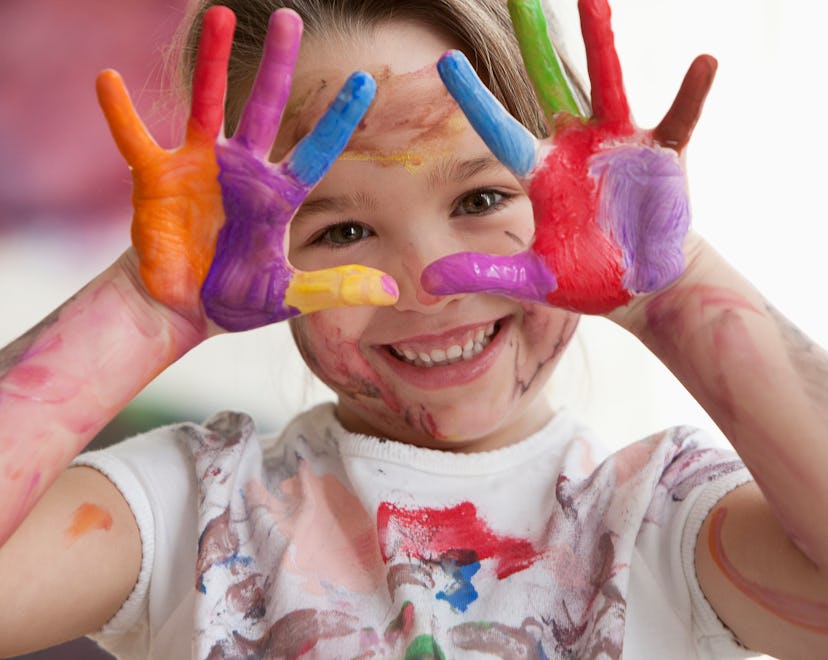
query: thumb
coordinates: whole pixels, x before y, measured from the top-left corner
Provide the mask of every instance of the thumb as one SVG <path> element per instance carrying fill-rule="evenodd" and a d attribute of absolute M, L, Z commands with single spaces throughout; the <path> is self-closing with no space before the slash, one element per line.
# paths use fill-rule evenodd
<path fill-rule="evenodd" d="M 295 307 L 303 314 L 333 307 L 370 305 L 375 306 L 388 306 L 396 303 L 399 293 L 398 286 L 391 276 L 378 270 L 358 265 L 347 265 L 334 268 L 309 272 L 297 271 L 291 281 L 285 294 L 285 304 Z"/>

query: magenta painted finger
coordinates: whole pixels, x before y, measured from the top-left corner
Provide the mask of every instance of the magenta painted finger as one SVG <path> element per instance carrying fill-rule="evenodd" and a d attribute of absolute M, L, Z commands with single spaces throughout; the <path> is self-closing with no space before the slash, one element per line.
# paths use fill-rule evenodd
<path fill-rule="evenodd" d="M 258 72 L 250 95 L 242 113 L 237 131 L 233 139 L 249 149 L 256 157 L 261 158 L 268 154 L 272 146 L 290 92 L 293 72 L 298 53 L 302 31 L 302 22 L 300 16 L 291 10 L 281 9 L 271 15 L 268 31 Z"/>
<path fill-rule="evenodd" d="M 421 284 L 426 291 L 433 295 L 449 295 L 461 293 L 487 293 L 540 303 L 546 303 L 548 295 L 556 289 L 557 283 L 554 275 L 540 256 L 529 250 L 516 255 L 508 256 L 499 256 L 476 253 L 459 253 L 446 256 L 428 265 L 421 274 Z"/>
<path fill-rule="evenodd" d="M 223 123 L 227 68 L 235 25 L 235 16 L 231 10 L 222 6 L 216 6 L 208 10 L 204 15 L 201 38 L 199 44 L 193 76 L 192 91 L 191 114 L 187 129 L 187 139 L 205 139 L 211 142 L 218 136 Z"/>
<path fill-rule="evenodd" d="M 587 63 L 591 87 L 591 95 L 594 117 L 600 121 L 616 122 L 621 121 L 630 122 L 630 111 L 624 87 L 622 71 L 615 47 L 611 24 L 611 11 L 607 0 L 579 0 L 579 7 L 582 34 L 587 56 Z"/>

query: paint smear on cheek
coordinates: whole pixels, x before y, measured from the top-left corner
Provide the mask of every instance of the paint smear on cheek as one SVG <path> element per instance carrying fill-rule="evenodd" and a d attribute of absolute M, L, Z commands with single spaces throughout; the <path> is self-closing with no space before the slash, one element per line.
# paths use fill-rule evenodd
<path fill-rule="evenodd" d="M 73 514 L 71 522 L 64 531 L 64 535 L 68 540 L 71 543 L 86 535 L 95 531 L 108 531 L 112 528 L 113 520 L 111 514 L 104 508 L 91 503 L 84 503 L 77 508 Z"/>
<path fill-rule="evenodd" d="M 708 538 L 709 551 L 715 563 L 731 583 L 751 600 L 770 612 L 794 625 L 822 634 L 828 634 L 828 603 L 817 602 L 795 595 L 769 588 L 750 579 L 743 575 L 727 556 L 722 539 L 722 530 L 728 509 L 721 507 L 714 512 Z"/>

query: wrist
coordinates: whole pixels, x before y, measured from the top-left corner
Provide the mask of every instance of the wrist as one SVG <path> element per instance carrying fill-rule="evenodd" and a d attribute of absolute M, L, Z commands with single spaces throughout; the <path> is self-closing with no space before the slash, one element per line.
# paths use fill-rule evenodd
<path fill-rule="evenodd" d="M 125 309 L 128 317 L 142 336 L 153 337 L 164 342 L 166 367 L 213 334 L 218 334 L 221 330 L 209 322 L 203 312 L 196 314 L 183 314 L 165 305 L 150 294 L 140 276 L 138 255 L 133 248 L 128 248 L 116 261 L 111 268 L 112 283 L 123 300 Z"/>
<path fill-rule="evenodd" d="M 636 296 L 627 304 L 608 313 L 606 317 L 641 339 L 650 331 L 650 316 L 649 311 L 656 300 L 671 296 L 680 296 L 682 291 L 697 286 L 715 282 L 711 266 L 718 257 L 712 248 L 700 235 L 692 231 L 686 237 L 683 249 L 685 257 L 685 267 L 679 276 L 664 289 Z"/>

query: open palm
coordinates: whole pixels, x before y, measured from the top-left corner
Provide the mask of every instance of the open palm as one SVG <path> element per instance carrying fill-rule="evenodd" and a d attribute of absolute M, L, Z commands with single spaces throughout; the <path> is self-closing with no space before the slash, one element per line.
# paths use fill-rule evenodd
<path fill-rule="evenodd" d="M 173 151 L 159 148 L 141 123 L 118 75 L 112 71 L 102 73 L 98 82 L 99 100 L 118 146 L 133 171 L 134 191 L 133 244 L 138 254 L 141 277 L 151 295 L 174 310 L 191 317 L 205 315 L 226 330 L 246 330 L 324 308 L 342 305 L 393 304 L 398 293 L 395 281 L 383 272 L 353 264 L 315 272 L 296 271 L 287 261 L 287 229 L 295 211 L 339 155 L 374 97 L 375 83 L 369 75 L 357 72 L 348 79 L 331 107 L 314 128 L 280 164 L 267 160 L 290 89 L 302 31 L 301 18 L 291 10 L 278 10 L 271 17 L 259 70 L 236 132 L 229 140 L 221 135 L 227 67 L 236 19 L 229 9 L 218 6 L 206 11 L 194 74 L 191 114 L 183 144 Z"/>
<path fill-rule="evenodd" d="M 456 51 L 445 54 L 438 66 L 443 81 L 494 154 L 519 178 L 533 203 L 536 237 L 528 250 L 514 255 L 454 254 L 432 263 L 423 271 L 422 285 L 432 293 L 487 292 L 558 306 L 584 313 L 607 313 L 629 301 L 633 295 L 660 290 L 676 279 L 684 269 L 683 243 L 691 223 L 685 178 L 678 156 L 689 140 L 715 72 L 715 59 L 702 55 L 693 62 L 669 112 L 656 129 L 642 130 L 634 124 L 624 90 L 620 64 L 615 50 L 607 0 L 580 0 L 579 8 L 591 87 L 592 118 L 584 118 L 569 88 L 549 39 L 539 0 L 510 0 L 509 8 L 526 67 L 550 126 L 550 138 L 538 140 L 508 113 L 483 85 L 463 55 Z"/>

